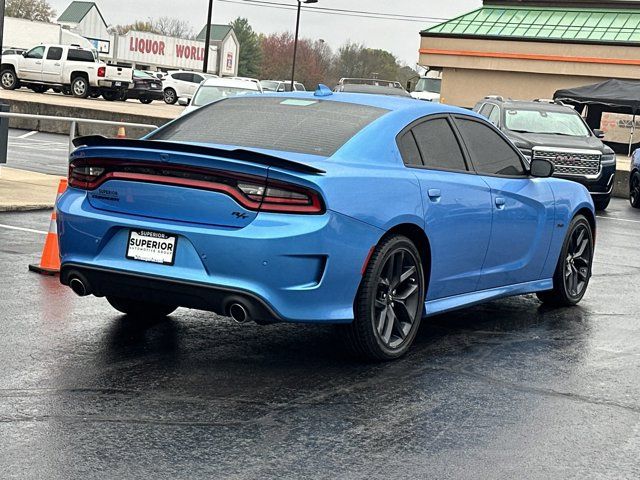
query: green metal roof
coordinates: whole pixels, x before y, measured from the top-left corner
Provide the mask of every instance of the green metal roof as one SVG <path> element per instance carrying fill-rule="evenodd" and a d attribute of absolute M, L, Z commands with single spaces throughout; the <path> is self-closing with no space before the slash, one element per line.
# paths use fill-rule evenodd
<path fill-rule="evenodd" d="M 619 9 L 589 9 L 534 7 L 508 7 L 486 6 L 423 31 L 422 36 L 481 37 L 504 39 L 516 39 L 554 41 L 600 43 L 640 43 L 640 11 Z"/>
<path fill-rule="evenodd" d="M 212 24 L 211 27 L 210 39 L 214 41 L 220 41 L 224 40 L 229 32 L 233 28 L 229 25 L 222 25 Z M 205 41 L 206 37 L 206 24 L 196 38 L 199 41 Z"/>
<path fill-rule="evenodd" d="M 89 12 L 95 6 L 97 5 L 93 2 L 73 1 L 65 10 L 58 19 L 59 22 L 79 23 Z"/>

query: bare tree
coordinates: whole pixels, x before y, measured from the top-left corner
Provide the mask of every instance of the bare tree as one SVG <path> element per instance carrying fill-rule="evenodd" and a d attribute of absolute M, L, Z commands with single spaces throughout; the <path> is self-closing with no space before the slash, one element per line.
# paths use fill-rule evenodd
<path fill-rule="evenodd" d="M 171 17 L 164 16 L 156 19 L 149 19 L 149 21 L 153 26 L 155 32 L 164 35 L 181 38 L 190 39 L 195 37 L 192 26 L 186 21 Z"/>
<path fill-rule="evenodd" d="M 117 33 L 123 35 L 132 30 L 134 31 L 149 32 L 169 36 L 187 39 L 191 39 L 195 38 L 193 29 L 189 23 L 185 21 L 165 16 L 156 19 L 152 18 L 145 20 L 138 20 L 131 24 L 121 25 L 117 25 L 115 29 Z"/>
<path fill-rule="evenodd" d="M 9 17 L 20 18 L 31 20 L 47 22 L 51 22 L 56 15 L 56 12 L 46 0 L 7 0 L 5 10 L 5 15 Z"/>

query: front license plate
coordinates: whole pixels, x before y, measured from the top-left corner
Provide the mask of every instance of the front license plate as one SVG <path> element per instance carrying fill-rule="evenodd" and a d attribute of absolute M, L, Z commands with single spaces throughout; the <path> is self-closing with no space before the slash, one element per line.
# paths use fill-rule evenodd
<path fill-rule="evenodd" d="M 137 260 L 166 265 L 173 265 L 175 260 L 177 237 L 159 232 L 143 230 L 130 230 L 126 256 L 127 259 Z"/>

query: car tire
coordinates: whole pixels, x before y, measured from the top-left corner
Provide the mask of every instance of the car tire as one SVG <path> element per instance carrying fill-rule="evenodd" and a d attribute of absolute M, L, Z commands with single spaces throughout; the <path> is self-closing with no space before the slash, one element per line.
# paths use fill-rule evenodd
<path fill-rule="evenodd" d="M 595 210 L 598 211 L 602 211 L 606 210 L 609 205 L 611 200 L 611 196 L 609 194 L 607 197 L 595 199 L 594 202 Z"/>
<path fill-rule="evenodd" d="M 559 307 L 573 306 L 579 303 L 585 295 L 592 273 L 592 267 L 594 248 L 592 226 L 583 215 L 577 215 L 572 221 L 567 232 L 553 278 L 554 289 L 536 294 L 543 303 Z"/>
<path fill-rule="evenodd" d="M 73 80 L 71 84 L 71 92 L 74 97 L 79 98 L 87 98 L 89 95 L 91 90 L 87 78 L 83 76 L 76 76 Z"/>
<path fill-rule="evenodd" d="M 10 69 L 4 69 L 0 74 L 0 83 L 3 89 L 9 90 L 13 90 L 19 87 L 19 82 L 14 70 Z"/>
<path fill-rule="evenodd" d="M 636 170 L 632 175 L 630 179 L 630 190 L 629 199 L 630 203 L 633 208 L 640 209 L 640 173 Z"/>
<path fill-rule="evenodd" d="M 139 101 L 143 104 L 151 104 L 153 100 L 149 98 L 140 98 Z"/>
<path fill-rule="evenodd" d="M 168 104 L 172 105 L 176 103 L 178 101 L 178 97 L 176 92 L 173 88 L 168 88 L 164 90 L 164 101 Z"/>
<path fill-rule="evenodd" d="M 176 310 L 179 307 L 172 305 L 167 305 L 130 299 L 121 297 L 107 296 L 106 299 L 111 306 L 120 312 L 133 317 L 144 318 L 155 318 L 167 316 Z"/>
<path fill-rule="evenodd" d="M 342 334 L 348 348 L 355 355 L 366 360 L 381 361 L 393 360 L 405 354 L 415 339 L 422 318 L 426 290 L 423 265 L 421 256 L 414 244 L 406 237 L 399 235 L 393 235 L 383 239 L 373 252 L 367 266 L 354 303 L 354 320 L 351 324 L 342 326 Z"/>
<path fill-rule="evenodd" d="M 105 90 L 104 92 L 103 90 L 102 97 L 107 101 L 114 101 L 118 100 L 120 95 L 119 92 L 109 90 Z"/>

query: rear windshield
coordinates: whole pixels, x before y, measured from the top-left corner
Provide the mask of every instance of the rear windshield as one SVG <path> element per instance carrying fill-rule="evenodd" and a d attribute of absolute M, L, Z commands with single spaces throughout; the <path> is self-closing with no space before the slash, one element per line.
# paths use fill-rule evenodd
<path fill-rule="evenodd" d="M 261 98 L 257 97 L 245 98 L 238 97 L 219 101 L 201 108 L 192 113 L 181 118 L 149 137 L 153 140 L 206 143 L 284 151 L 325 156 L 331 156 L 352 137 L 365 127 L 386 113 L 386 109 L 361 105 L 316 99 L 288 98 Z"/>

